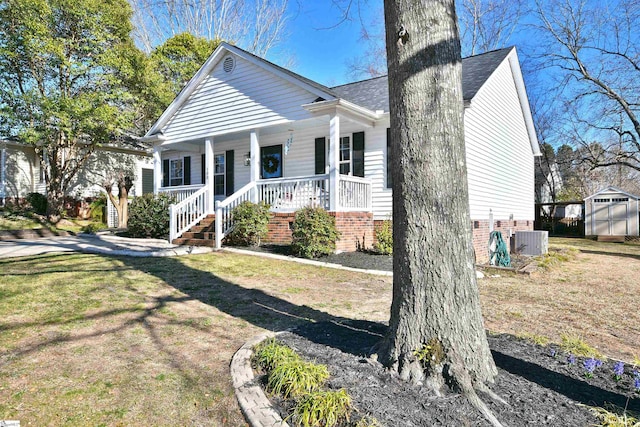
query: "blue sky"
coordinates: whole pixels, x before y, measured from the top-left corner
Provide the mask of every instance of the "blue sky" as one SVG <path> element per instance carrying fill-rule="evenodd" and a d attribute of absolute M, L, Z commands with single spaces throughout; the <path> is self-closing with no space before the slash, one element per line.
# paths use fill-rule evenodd
<path fill-rule="evenodd" d="M 288 35 L 278 47 L 278 55 L 267 55 L 269 59 L 281 65 L 289 58 L 293 58 L 292 70 L 304 76 L 327 86 L 333 86 L 353 81 L 348 75 L 347 61 L 354 56 L 361 56 L 366 48 L 360 39 L 361 29 L 361 24 L 359 20 L 341 22 L 341 11 L 330 1 L 321 0 L 300 2 L 292 1 L 289 8 L 290 19 L 286 31 Z M 376 18 L 382 19 L 382 0 L 368 0 L 362 12 L 362 21 L 369 22 Z"/>

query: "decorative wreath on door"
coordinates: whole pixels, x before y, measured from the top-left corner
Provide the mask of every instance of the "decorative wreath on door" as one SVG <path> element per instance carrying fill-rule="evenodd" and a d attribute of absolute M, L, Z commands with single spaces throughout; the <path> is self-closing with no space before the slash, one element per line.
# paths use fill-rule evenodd
<path fill-rule="evenodd" d="M 263 160 L 263 165 L 264 171 L 270 174 L 272 174 L 278 171 L 279 166 L 280 162 L 279 158 L 275 155 L 266 155 Z"/>

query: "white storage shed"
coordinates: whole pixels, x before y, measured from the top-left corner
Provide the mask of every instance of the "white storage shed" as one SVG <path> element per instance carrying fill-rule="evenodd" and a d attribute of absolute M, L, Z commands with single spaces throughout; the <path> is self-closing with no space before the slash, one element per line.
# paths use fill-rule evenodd
<path fill-rule="evenodd" d="M 584 199 L 585 203 L 585 235 L 612 236 L 639 236 L 639 197 L 626 192 L 615 187 L 610 186 Z"/>

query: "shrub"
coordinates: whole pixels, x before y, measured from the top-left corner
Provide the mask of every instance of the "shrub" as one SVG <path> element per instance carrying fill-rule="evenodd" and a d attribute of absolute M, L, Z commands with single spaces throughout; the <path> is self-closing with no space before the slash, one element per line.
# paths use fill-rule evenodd
<path fill-rule="evenodd" d="M 335 250 L 335 244 L 340 234 L 336 229 L 335 218 L 330 215 L 324 209 L 307 207 L 296 212 L 293 225 L 292 242 L 292 250 L 295 255 L 307 258 L 314 258 L 319 256 L 332 254 Z"/>
<path fill-rule="evenodd" d="M 229 243 L 247 246 L 260 245 L 260 240 L 268 233 L 268 225 L 270 217 L 269 206 L 263 202 L 255 204 L 249 201 L 245 201 L 233 209 L 232 216 L 234 225 L 229 237 Z"/>
<path fill-rule="evenodd" d="M 267 389 L 274 394 L 281 394 L 284 398 L 300 396 L 317 390 L 329 376 L 328 370 L 325 365 L 320 365 L 300 360 L 293 360 L 280 364 L 270 371 L 267 377 Z"/>
<path fill-rule="evenodd" d="M 333 427 L 337 425 L 341 422 L 348 422 L 352 408 L 351 403 L 351 398 L 345 390 L 342 389 L 337 391 L 319 391 L 310 393 L 303 396 L 298 402 L 294 410 L 295 421 L 298 426 L 309 427 Z"/>
<path fill-rule="evenodd" d="M 37 214 L 41 215 L 45 215 L 47 210 L 47 199 L 44 195 L 39 193 L 33 192 L 34 193 L 29 193 L 26 197 L 27 202 L 31 205 L 32 210 Z"/>
<path fill-rule="evenodd" d="M 90 203 L 89 208 L 89 214 L 92 219 L 106 224 L 106 219 L 105 212 L 107 204 L 107 195 L 103 193 L 98 196 Z"/>
<path fill-rule="evenodd" d="M 93 222 L 86 225 L 81 228 L 82 233 L 93 234 L 97 234 L 95 233 L 106 228 L 106 225 L 102 223 L 97 223 Z"/>
<path fill-rule="evenodd" d="M 376 241 L 373 247 L 374 251 L 380 254 L 389 255 L 393 254 L 393 232 L 392 221 L 386 220 L 379 225 L 374 229 L 375 237 Z"/>
<path fill-rule="evenodd" d="M 173 198 L 165 194 L 154 195 L 152 194 L 148 194 L 134 198 L 129 208 L 128 230 L 130 235 L 134 237 L 168 238 L 169 232 L 169 205 L 173 202 Z"/>
<path fill-rule="evenodd" d="M 260 368 L 266 372 L 269 372 L 278 366 L 288 362 L 300 360 L 300 357 L 290 348 L 277 342 L 274 338 L 262 342 L 254 348 L 254 353 L 252 357 L 253 366 Z"/>

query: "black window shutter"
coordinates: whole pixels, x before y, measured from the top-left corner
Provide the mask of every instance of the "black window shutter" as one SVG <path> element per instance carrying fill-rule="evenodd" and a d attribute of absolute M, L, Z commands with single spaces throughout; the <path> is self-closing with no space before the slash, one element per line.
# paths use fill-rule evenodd
<path fill-rule="evenodd" d="M 234 192 L 234 150 L 228 150 L 225 154 L 225 179 L 226 191 L 225 195 L 228 196 L 232 195 Z"/>
<path fill-rule="evenodd" d="M 190 156 L 185 156 L 183 162 L 183 185 L 191 185 L 191 160 Z"/>
<path fill-rule="evenodd" d="M 387 128 L 386 132 L 387 134 L 386 146 L 387 150 L 386 159 L 386 188 L 392 188 L 392 178 L 391 155 L 391 143 L 390 128 Z"/>
<path fill-rule="evenodd" d="M 205 184 L 206 176 L 206 163 L 205 154 L 201 154 L 201 183 L 204 184 Z"/>
<path fill-rule="evenodd" d="M 358 132 L 353 134 L 353 176 L 364 177 L 364 158 L 365 140 L 365 136 L 364 132 Z"/>
<path fill-rule="evenodd" d="M 325 174 L 326 170 L 326 138 L 322 137 L 315 139 L 315 174 Z"/>
<path fill-rule="evenodd" d="M 163 180 L 162 187 L 166 187 L 170 186 L 169 173 L 170 166 L 169 165 L 169 159 L 165 159 L 162 163 Z"/>

